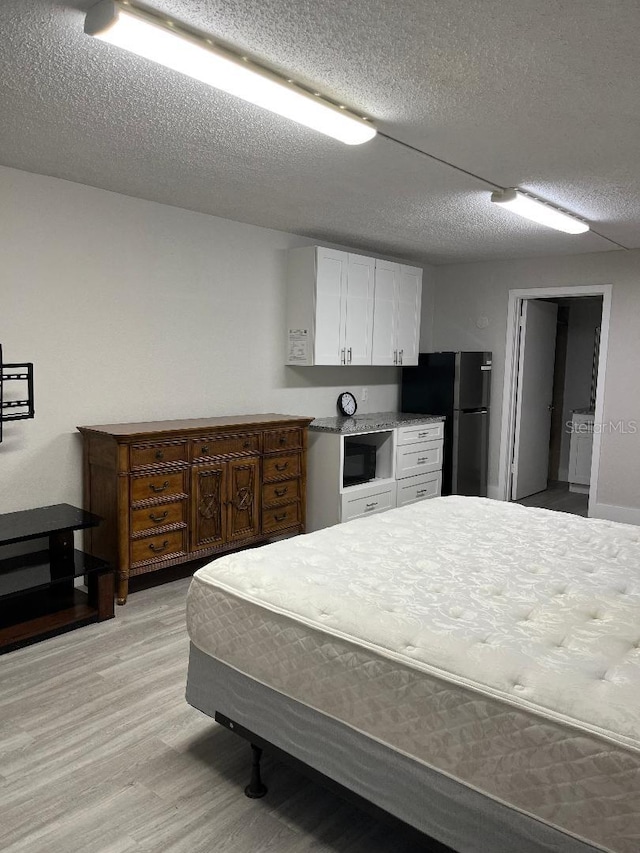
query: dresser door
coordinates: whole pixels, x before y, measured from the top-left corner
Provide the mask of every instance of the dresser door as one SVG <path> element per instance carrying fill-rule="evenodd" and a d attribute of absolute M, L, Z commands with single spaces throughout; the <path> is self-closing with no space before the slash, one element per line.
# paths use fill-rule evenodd
<path fill-rule="evenodd" d="M 227 541 L 231 542 L 259 535 L 260 531 L 260 459 L 256 457 L 235 460 L 228 462 Z"/>
<path fill-rule="evenodd" d="M 227 491 L 227 463 L 218 463 L 209 465 L 200 465 L 192 467 L 192 505 L 191 550 L 195 550 L 223 545 L 227 539 L 227 515 L 225 503 Z"/>

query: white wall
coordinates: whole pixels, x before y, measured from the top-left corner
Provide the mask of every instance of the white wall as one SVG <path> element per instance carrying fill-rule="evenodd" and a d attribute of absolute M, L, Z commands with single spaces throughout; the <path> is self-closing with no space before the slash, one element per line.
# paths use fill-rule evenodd
<path fill-rule="evenodd" d="M 435 272 L 434 323 L 433 339 L 434 349 L 469 349 L 492 350 L 494 355 L 490 441 L 490 460 L 489 483 L 493 494 L 497 493 L 502 397 L 503 390 L 508 294 L 510 289 L 579 285 L 613 284 L 613 288 L 603 430 L 611 430 L 608 424 L 621 424 L 625 432 L 604 431 L 602 436 L 600 469 L 596 492 L 598 515 L 640 523 L 640 432 L 634 431 L 634 425 L 640 428 L 640 389 L 637 378 L 640 361 L 640 250 L 599 253 L 565 257 L 457 265 L 438 267 Z M 489 321 L 485 328 L 483 317 Z"/>
<path fill-rule="evenodd" d="M 360 400 L 363 385 L 369 389 L 369 402 L 360 404 L 360 412 L 397 409 L 399 372 L 397 368 L 293 368 L 284 366 L 285 327 L 284 278 L 286 248 L 312 242 L 295 236 L 144 201 L 56 179 L 0 167 L 0 336 L 6 362 L 34 361 L 36 418 L 5 425 L 5 440 L 0 446 L 0 513 L 61 502 L 81 503 L 81 444 L 76 425 L 248 413 L 275 412 L 321 417 L 335 414 L 338 391 L 350 388 Z"/>

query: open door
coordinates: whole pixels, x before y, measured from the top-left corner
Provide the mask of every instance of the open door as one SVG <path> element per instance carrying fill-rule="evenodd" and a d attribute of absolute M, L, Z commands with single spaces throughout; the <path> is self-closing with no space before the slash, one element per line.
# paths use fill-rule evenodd
<path fill-rule="evenodd" d="M 548 468 L 553 389 L 557 316 L 557 304 L 533 299 L 525 299 L 522 303 L 520 327 L 518 369 L 511 499 L 517 500 L 546 489 L 548 484 Z"/>

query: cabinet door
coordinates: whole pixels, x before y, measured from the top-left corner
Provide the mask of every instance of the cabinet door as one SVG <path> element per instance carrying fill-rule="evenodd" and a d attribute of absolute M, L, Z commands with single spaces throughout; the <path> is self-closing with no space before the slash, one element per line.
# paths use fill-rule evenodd
<path fill-rule="evenodd" d="M 347 253 L 320 248 L 316 252 L 315 289 L 315 307 L 314 365 L 337 365 L 343 363 L 345 327 L 344 322 L 348 258 Z"/>
<path fill-rule="evenodd" d="M 257 456 L 252 458 L 240 459 L 228 462 L 228 514 L 227 541 L 231 542 L 253 536 L 257 536 L 260 532 L 260 483 L 259 478 L 260 460 Z"/>
<path fill-rule="evenodd" d="M 349 254 L 345 307 L 345 329 L 346 363 L 355 365 L 371 364 L 373 307 L 375 260 L 367 257 Z"/>
<path fill-rule="evenodd" d="M 375 269 L 374 304 L 372 351 L 371 364 L 376 365 L 393 365 L 397 363 L 396 329 L 397 283 L 399 278 L 400 266 L 391 262 L 376 260 Z"/>
<path fill-rule="evenodd" d="M 399 355 L 399 362 L 405 366 L 418 364 L 421 310 L 422 278 L 422 269 L 416 268 L 400 264 L 397 292 L 397 347 Z"/>
<path fill-rule="evenodd" d="M 191 550 L 195 550 L 223 545 L 227 538 L 227 516 L 225 503 L 227 492 L 227 462 L 209 465 L 199 465 L 192 468 L 192 505 Z"/>

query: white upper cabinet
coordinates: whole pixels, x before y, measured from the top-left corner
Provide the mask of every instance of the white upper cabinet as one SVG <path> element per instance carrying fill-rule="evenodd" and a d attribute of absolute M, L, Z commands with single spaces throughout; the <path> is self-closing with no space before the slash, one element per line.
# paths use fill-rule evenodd
<path fill-rule="evenodd" d="M 372 358 L 372 365 L 414 365 L 418 363 L 422 285 L 422 269 L 381 260 L 377 260 L 375 271 L 375 289 Z"/>
<path fill-rule="evenodd" d="M 372 365 L 416 364 L 419 339 L 421 285 L 421 270 L 360 255 L 319 247 L 306 247 L 288 251 L 287 290 L 287 342 L 286 365 Z"/>
<path fill-rule="evenodd" d="M 344 315 L 345 330 L 342 346 L 345 351 L 343 363 L 353 365 L 366 365 L 372 363 L 372 341 L 374 296 L 375 259 L 353 254 L 348 254 L 347 281 L 343 317 Z"/>

